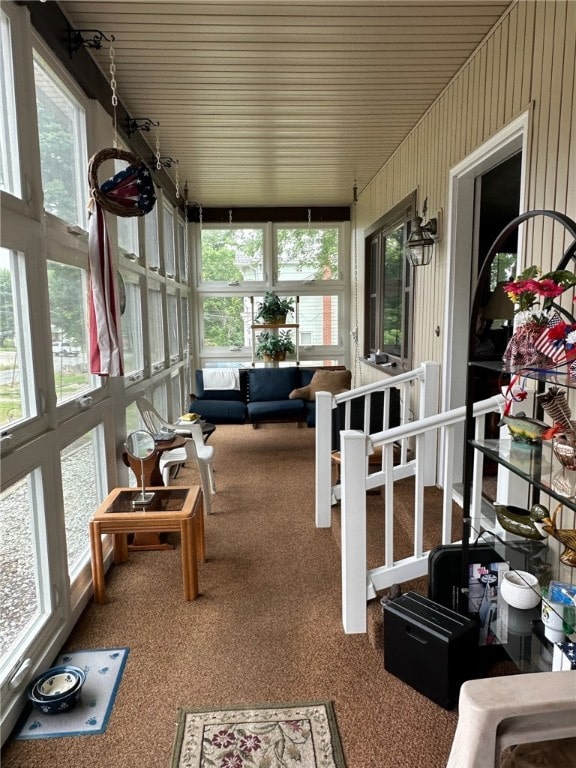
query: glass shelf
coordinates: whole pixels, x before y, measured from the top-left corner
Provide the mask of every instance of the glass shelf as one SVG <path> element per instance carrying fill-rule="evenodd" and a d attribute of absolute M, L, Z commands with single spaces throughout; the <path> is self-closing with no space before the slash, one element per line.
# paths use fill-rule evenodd
<path fill-rule="evenodd" d="M 502 598 L 501 587 L 505 571 L 515 571 L 517 578 L 540 597 L 541 593 L 540 584 L 535 590 L 521 575 L 526 572 L 535 575 L 546 591 L 549 582 L 557 577 L 553 563 L 558 561 L 548 547 L 546 540 L 538 541 L 523 538 L 506 533 L 502 534 L 482 529 L 475 530 L 476 543 L 489 545 L 494 551 L 494 562 L 478 568 L 471 551 L 469 563 L 469 612 L 476 616 L 480 626 L 480 644 L 501 647 L 522 672 L 546 671 L 551 669 L 553 642 L 546 635 L 547 631 L 541 620 L 542 612 L 541 602 L 528 608 L 518 608 L 510 605 Z M 574 608 L 569 611 L 549 603 L 555 616 L 555 624 L 562 627 L 564 638 L 574 629 L 575 613 Z"/>
<path fill-rule="evenodd" d="M 502 364 L 500 360 L 475 360 L 468 363 L 469 367 L 478 368 L 489 371 L 494 374 L 499 374 L 508 379 L 516 375 L 542 383 L 559 386 L 567 388 L 576 388 L 576 378 L 568 376 L 567 364 L 554 368 L 508 368 Z"/>
<path fill-rule="evenodd" d="M 470 441 L 472 446 L 480 451 L 488 458 L 507 468 L 540 490 L 563 504 L 569 509 L 576 510 L 576 471 L 569 470 L 562 466 L 553 454 L 551 443 L 547 442 L 532 445 L 509 439 L 481 439 Z"/>

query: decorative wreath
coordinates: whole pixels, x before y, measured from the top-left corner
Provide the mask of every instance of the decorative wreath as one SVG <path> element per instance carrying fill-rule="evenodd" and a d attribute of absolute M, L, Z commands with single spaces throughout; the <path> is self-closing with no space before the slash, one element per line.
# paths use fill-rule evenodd
<path fill-rule="evenodd" d="M 140 216 L 144 215 L 152 210 L 156 201 L 156 197 L 151 173 L 145 163 L 135 155 L 125 150 L 117 148 L 107 148 L 97 152 L 89 161 L 88 172 L 91 198 L 105 210 L 115 215 L 123 217 Z M 128 167 L 119 172 L 99 186 L 98 179 L 98 169 L 103 162 L 110 159 L 120 159 L 129 163 Z"/>

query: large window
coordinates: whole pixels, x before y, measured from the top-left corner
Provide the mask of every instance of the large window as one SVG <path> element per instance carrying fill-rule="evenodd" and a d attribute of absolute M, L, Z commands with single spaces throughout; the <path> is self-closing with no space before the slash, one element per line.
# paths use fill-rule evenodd
<path fill-rule="evenodd" d="M 236 228 L 216 229 L 203 227 L 201 235 L 202 263 L 201 282 L 224 282 L 230 285 L 263 280 L 264 238 L 264 230 L 260 228 Z"/>
<path fill-rule="evenodd" d="M 48 261 L 48 283 L 50 306 L 51 334 L 51 348 L 53 360 L 57 398 L 59 402 L 75 396 L 79 393 L 92 387 L 92 378 L 88 368 L 88 345 L 86 332 L 87 326 L 86 312 L 87 274 L 84 269 Z"/>
<path fill-rule="evenodd" d="M 16 196 L 21 195 L 20 182 L 19 149 L 17 136 L 16 113 L 10 20 L 4 12 L 0 10 L 0 164 L 0 190 L 6 191 Z"/>
<path fill-rule="evenodd" d="M 86 230 L 87 224 L 86 204 L 87 196 L 85 177 L 87 157 L 84 110 L 67 88 L 43 59 L 35 51 L 34 62 L 38 124 L 41 160 L 42 184 L 45 210 L 73 225 L 79 225 Z"/>
<path fill-rule="evenodd" d="M 299 345 L 303 364 L 321 359 L 344 362 L 347 350 L 344 311 L 348 289 L 343 279 L 347 261 L 347 252 L 344 248 L 343 225 L 327 224 L 320 227 L 307 225 L 283 225 L 269 223 L 265 225 L 239 227 L 203 226 L 201 236 L 201 266 L 199 276 L 199 336 L 200 354 L 208 366 L 218 356 L 220 363 L 248 364 L 252 359 L 252 324 L 257 323 L 257 307 L 267 289 L 281 296 L 297 298 L 298 315 L 289 317 L 288 322 L 299 326 L 290 332 Z"/>
<path fill-rule="evenodd" d="M 27 286 L 24 255 L 0 247 L 0 426 L 36 415 L 32 356 L 29 342 L 30 336 Z"/>
<path fill-rule="evenodd" d="M 339 232 L 337 227 L 316 228 L 306 227 L 283 227 L 276 230 L 276 239 L 278 259 L 278 280 L 282 281 L 298 279 L 306 281 L 329 280 L 336 280 L 341 276 L 339 272 L 339 247 L 338 238 Z"/>
<path fill-rule="evenodd" d="M 68 569 L 71 580 L 77 572 L 89 559 L 89 522 L 93 514 L 106 494 L 106 476 L 104 468 L 106 464 L 102 442 L 102 428 L 96 428 L 75 441 L 64 449 L 61 454 L 66 542 Z"/>
<path fill-rule="evenodd" d="M 366 329 L 365 338 L 366 354 L 378 352 L 384 353 L 392 360 L 406 368 L 411 367 L 412 325 L 412 267 L 404 252 L 404 245 L 407 236 L 409 223 L 413 216 L 413 196 L 410 196 L 381 220 L 377 228 L 366 240 Z"/>
<path fill-rule="evenodd" d="M 122 277 L 124 286 L 125 298 L 124 312 L 121 317 L 122 343 L 125 373 L 126 375 L 141 373 L 144 367 L 143 337 L 140 282 L 138 276 L 123 272 Z"/>
<path fill-rule="evenodd" d="M 0 493 L 0 526 L 2 530 L 2 545 L 0 549 L 0 601 L 2 608 L 0 615 L 0 666 L 19 641 L 25 641 L 34 623 L 50 612 L 46 541 L 45 530 L 38 536 L 38 527 L 43 528 L 41 471 L 35 469 Z"/>

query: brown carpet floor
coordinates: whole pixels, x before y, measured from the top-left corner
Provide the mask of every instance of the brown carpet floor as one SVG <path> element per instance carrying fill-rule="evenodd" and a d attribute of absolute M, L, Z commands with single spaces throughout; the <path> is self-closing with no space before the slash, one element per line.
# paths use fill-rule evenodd
<path fill-rule="evenodd" d="M 169 765 L 178 705 L 194 707 L 333 699 L 348 768 L 441 768 L 446 763 L 458 715 L 444 710 L 384 670 L 382 654 L 368 635 L 345 635 L 341 620 L 340 565 L 335 531 L 314 528 L 314 431 L 294 425 L 267 425 L 255 430 L 248 426 L 220 426 L 210 440 L 216 451 L 217 496 L 213 497 L 213 515 L 206 519 L 207 562 L 199 566 L 200 597 L 191 603 L 183 601 L 179 547 L 171 551 L 133 552 L 128 563 L 112 568 L 107 577 L 108 604 L 101 606 L 90 603 L 65 645 L 65 650 L 127 646 L 131 651 L 107 730 L 103 735 L 28 741 L 8 741 L 2 753 L 2 768 L 156 768 Z M 175 482 L 192 485 L 198 480 L 194 468 L 185 468 Z M 371 508 L 382 503 L 379 496 L 369 496 Z M 380 613 L 375 600 L 370 614 Z"/>

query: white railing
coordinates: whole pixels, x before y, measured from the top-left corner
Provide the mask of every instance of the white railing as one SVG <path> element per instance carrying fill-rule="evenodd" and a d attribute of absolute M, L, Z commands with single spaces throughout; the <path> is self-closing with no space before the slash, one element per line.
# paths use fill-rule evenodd
<path fill-rule="evenodd" d="M 429 551 L 423 552 L 424 524 L 424 487 L 429 482 L 432 462 L 429 445 L 441 445 L 443 458 L 438 484 L 443 490 L 441 540 L 436 544 L 446 544 L 452 541 L 452 504 L 455 496 L 453 470 L 456 451 L 463 451 L 461 426 L 465 419 L 465 406 L 424 418 L 394 428 L 371 434 L 357 430 L 345 430 L 340 433 L 341 447 L 341 517 L 342 605 L 344 631 L 348 633 L 366 632 L 366 601 L 376 596 L 376 591 L 427 574 Z M 394 507 L 394 482 L 410 474 L 414 476 L 414 535 L 412 556 L 395 561 L 393 547 Z M 384 488 L 384 502 L 383 521 L 385 540 L 382 566 L 367 570 L 366 511 L 366 491 L 371 488 Z M 473 520 L 480 517 L 482 484 L 482 455 L 478 450 L 475 454 L 470 514 Z M 475 433 L 478 438 L 483 437 L 486 414 L 498 411 L 504 398 L 497 396 L 474 404 Z M 394 445 L 412 440 L 414 455 L 409 462 L 394 465 Z M 376 472 L 368 472 L 368 457 L 375 448 L 382 450 L 382 468 Z"/>
<path fill-rule="evenodd" d="M 370 433 L 372 395 L 377 392 L 383 392 L 383 402 L 381 430 L 386 431 L 390 426 L 392 390 L 398 390 L 399 414 L 400 425 L 408 425 L 414 422 L 410 404 L 415 401 L 413 387 L 418 386 L 419 419 L 438 413 L 440 373 L 440 364 L 433 362 L 425 362 L 419 368 L 375 383 L 362 386 L 335 396 L 325 392 L 317 392 L 316 397 L 316 463 L 315 470 L 316 494 L 315 515 L 316 527 L 331 527 L 331 504 L 341 498 L 341 483 L 332 483 L 333 411 L 343 405 L 343 423 L 340 428 L 346 430 L 350 429 L 353 404 L 363 400 L 363 433 Z M 425 485 L 434 485 L 436 481 L 437 447 L 436 434 L 425 434 L 425 448 L 428 460 L 423 481 Z M 396 479 L 414 474 L 414 465 L 410 459 L 411 447 L 409 437 L 396 437 L 400 453 L 400 463 L 394 470 Z M 368 488 L 377 487 L 371 477 L 367 479 Z"/>
<path fill-rule="evenodd" d="M 337 395 L 319 392 L 316 396 L 316 527 L 330 527 L 333 503 L 341 502 L 342 609 L 344 629 L 347 633 L 366 632 L 366 602 L 376 596 L 376 591 L 427 574 L 429 552 L 423 550 L 424 532 L 424 487 L 434 485 L 443 488 L 440 545 L 452 542 L 452 508 L 459 495 L 453 485 L 461 478 L 454 476 L 455 467 L 461 467 L 461 462 L 454 459 L 463 455 L 463 428 L 466 412 L 464 406 L 438 414 L 440 365 L 428 361 L 413 371 Z M 393 544 L 395 481 L 414 476 L 414 516 L 412 556 L 395 560 Z M 383 563 L 375 568 L 367 570 L 366 513 L 366 490 L 383 488 L 384 504 L 383 520 L 384 536 Z M 470 516 L 474 525 L 481 517 L 483 456 L 478 450 L 474 455 L 473 478 L 470 502 Z M 479 439 L 484 435 L 486 414 L 501 411 L 503 397 L 497 396 L 474 404 L 475 434 Z M 381 431 L 370 431 L 373 395 L 382 392 Z M 340 450 L 337 454 L 340 479 L 333 483 L 333 429 L 343 427 L 339 433 Z M 363 408 L 363 424 L 361 429 L 351 429 L 352 408 L 359 400 Z M 390 427 L 393 388 L 398 390 L 399 426 Z M 419 416 L 415 421 L 409 408 L 418 385 Z M 340 405 L 339 422 L 333 421 L 333 413 Z M 378 454 L 377 465 L 369 460 L 372 454 Z"/>

